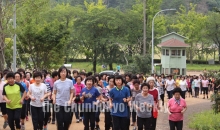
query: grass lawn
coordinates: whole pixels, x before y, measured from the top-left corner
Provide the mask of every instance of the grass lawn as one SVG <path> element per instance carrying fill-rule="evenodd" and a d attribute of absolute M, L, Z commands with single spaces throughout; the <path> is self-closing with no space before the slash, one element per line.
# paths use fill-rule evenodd
<path fill-rule="evenodd" d="M 191 64 L 193 65 L 187 64 L 187 71 L 203 71 L 204 69 L 209 70 L 214 70 L 212 71 L 219 70 L 220 70 L 220 65 L 215 65 L 201 64 Z"/>
<path fill-rule="evenodd" d="M 187 71 L 203 71 L 204 69 L 209 70 L 214 70 L 212 71 L 219 70 L 220 70 L 220 65 L 216 65 L 200 64 L 191 64 L 193 65 L 187 64 Z M 92 71 L 92 63 L 90 62 L 75 62 L 71 63 L 72 65 L 72 69 L 76 69 L 79 70 L 85 69 L 88 73 L 88 71 Z M 100 72 L 104 70 L 101 65 L 97 65 L 97 72 Z M 116 69 L 116 64 L 113 64 L 113 69 Z"/>
<path fill-rule="evenodd" d="M 92 71 L 92 66 L 93 68 L 92 62 L 75 62 L 71 63 L 72 65 L 72 69 L 76 69 L 80 71 L 81 70 L 85 69 L 87 72 Z M 102 68 L 102 65 L 97 64 L 96 68 L 98 73 L 99 72 L 106 70 Z M 113 64 L 113 69 L 116 70 L 116 64 Z"/>

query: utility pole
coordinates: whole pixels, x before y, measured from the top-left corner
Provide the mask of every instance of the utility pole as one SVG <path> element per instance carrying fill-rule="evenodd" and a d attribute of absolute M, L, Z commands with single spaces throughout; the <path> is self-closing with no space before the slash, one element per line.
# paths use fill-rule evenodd
<path fill-rule="evenodd" d="M 16 58 L 16 54 L 17 50 L 16 43 L 16 36 L 17 36 L 15 32 L 13 40 L 13 71 L 16 72 L 16 65 L 17 67 Z M 13 23 L 13 27 L 15 31 L 16 29 L 16 0 L 15 0 L 14 7 L 14 12 Z"/>
<path fill-rule="evenodd" d="M 146 55 L 146 0 L 143 0 L 143 11 L 144 19 L 143 22 L 144 20 L 143 29 L 143 55 Z"/>

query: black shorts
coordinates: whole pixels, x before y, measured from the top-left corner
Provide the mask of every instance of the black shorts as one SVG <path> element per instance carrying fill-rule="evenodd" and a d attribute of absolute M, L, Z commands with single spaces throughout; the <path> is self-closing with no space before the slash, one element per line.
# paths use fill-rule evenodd
<path fill-rule="evenodd" d="M 25 102 L 22 106 L 21 113 L 21 119 L 25 119 L 26 115 L 26 111 L 27 105 Z"/>
<path fill-rule="evenodd" d="M 0 107 L 2 114 L 2 115 L 6 115 L 7 114 L 6 107 L 6 103 L 0 103 Z"/>

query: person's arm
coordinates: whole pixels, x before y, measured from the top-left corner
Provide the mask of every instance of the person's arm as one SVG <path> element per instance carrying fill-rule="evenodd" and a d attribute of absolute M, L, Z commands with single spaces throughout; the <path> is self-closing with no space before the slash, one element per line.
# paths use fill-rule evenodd
<path fill-rule="evenodd" d="M 168 101 L 167 106 L 167 111 L 169 115 L 173 114 L 170 112 L 170 103 Z"/>
<path fill-rule="evenodd" d="M 44 84 L 45 85 L 44 88 L 44 95 L 40 100 L 42 103 L 46 97 L 47 98 L 50 92 L 50 87 L 48 83 L 48 85 Z"/>
<path fill-rule="evenodd" d="M 20 92 L 24 94 L 22 95 L 20 103 L 23 104 L 23 100 L 24 100 L 27 94 L 27 93 L 24 88 L 21 84 L 16 84 L 20 86 Z"/>
<path fill-rule="evenodd" d="M 186 103 L 184 99 L 184 106 L 182 107 L 184 107 L 182 111 L 181 110 L 182 115 L 187 109 Z"/>
<path fill-rule="evenodd" d="M 3 99 L 7 102 L 5 103 L 10 104 L 11 100 L 8 100 L 7 95 L 6 97 L 5 85 L 3 88 L 3 93 L 2 91 Z"/>

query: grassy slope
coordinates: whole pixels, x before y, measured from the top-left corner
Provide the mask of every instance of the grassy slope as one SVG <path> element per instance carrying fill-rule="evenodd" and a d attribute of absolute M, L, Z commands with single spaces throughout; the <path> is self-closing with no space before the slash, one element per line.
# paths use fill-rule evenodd
<path fill-rule="evenodd" d="M 187 70 L 190 71 L 203 71 L 204 69 L 209 70 L 220 70 L 220 65 L 215 65 L 199 64 L 192 64 L 194 65 L 187 64 Z M 92 63 L 90 62 L 75 62 L 73 63 L 72 64 L 72 68 L 75 69 L 81 70 L 84 69 L 88 72 L 88 71 L 92 71 Z M 102 69 L 101 65 L 97 65 L 97 71 L 99 72 L 103 70 L 105 69 Z M 113 65 L 114 69 L 116 68 L 116 64 Z"/>

